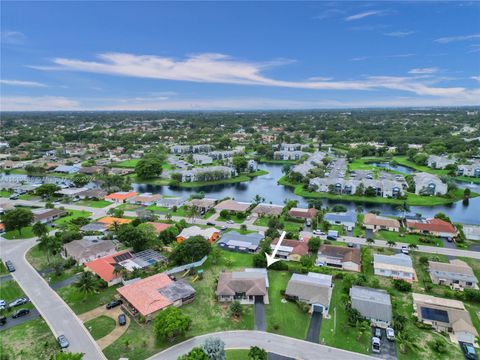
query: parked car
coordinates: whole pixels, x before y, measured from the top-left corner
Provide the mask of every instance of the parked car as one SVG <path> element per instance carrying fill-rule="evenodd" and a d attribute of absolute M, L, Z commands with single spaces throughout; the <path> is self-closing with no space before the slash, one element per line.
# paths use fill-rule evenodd
<path fill-rule="evenodd" d="M 311 219 L 307 219 L 306 222 L 306 226 L 309 227 L 312 225 L 312 220 Z"/>
<path fill-rule="evenodd" d="M 374 331 L 374 336 L 380 339 L 382 338 L 382 332 L 380 328 L 375 328 Z"/>
<path fill-rule="evenodd" d="M 316 235 L 325 235 L 325 233 L 320 230 L 313 230 L 313 234 Z"/>
<path fill-rule="evenodd" d="M 9 199 L 12 200 L 17 200 L 19 199 L 19 195 L 18 194 L 14 194 L 10 196 Z"/>
<path fill-rule="evenodd" d="M 207 222 L 206 225 L 211 226 L 215 226 L 215 223 L 211 222 Z"/>
<path fill-rule="evenodd" d="M 120 305 L 123 304 L 123 301 L 119 299 L 118 300 L 114 300 L 108 303 L 106 306 L 107 309 L 111 309 Z"/>
<path fill-rule="evenodd" d="M 379 338 L 377 337 L 373 337 L 372 340 L 372 352 L 376 353 L 380 353 L 381 343 Z"/>
<path fill-rule="evenodd" d="M 8 271 L 10 272 L 14 272 L 15 270 L 15 268 L 13 264 L 10 260 L 9 260 L 5 262 L 5 266 L 6 266 Z"/>
<path fill-rule="evenodd" d="M 234 221 L 232 220 L 228 220 L 227 223 L 230 224 L 234 224 Z"/>
<path fill-rule="evenodd" d="M 394 329 L 389 327 L 386 330 L 386 337 L 389 341 L 393 341 L 395 340 L 395 336 Z"/>
<path fill-rule="evenodd" d="M 123 313 L 121 313 L 118 317 L 118 322 L 120 326 L 122 326 L 126 325 L 127 321 L 126 319 L 126 315 Z"/>
<path fill-rule="evenodd" d="M 26 315 L 30 313 L 30 310 L 28 309 L 20 309 L 18 310 L 13 313 L 12 318 L 18 318 Z"/>
<path fill-rule="evenodd" d="M 25 304 L 29 302 L 29 299 L 25 297 L 21 297 L 14 300 L 8 304 L 8 307 L 14 307 L 19 306 Z"/>
<path fill-rule="evenodd" d="M 466 359 L 471 360 L 477 360 L 478 358 L 478 356 L 473 344 L 469 343 L 462 343 L 462 346 Z"/>
<path fill-rule="evenodd" d="M 408 250 L 407 246 L 402 246 L 401 251 L 403 254 L 407 255 L 409 254 L 409 250 Z"/>
<path fill-rule="evenodd" d="M 0 310 L 4 310 L 6 308 L 6 304 L 5 300 L 0 300 Z"/>
<path fill-rule="evenodd" d="M 350 242 L 346 245 L 350 248 L 354 248 L 355 245 L 351 242 Z"/>
<path fill-rule="evenodd" d="M 59 335 L 57 339 L 57 343 L 59 344 L 60 348 L 64 349 L 69 347 L 69 342 L 65 336 L 66 335 Z"/>
<path fill-rule="evenodd" d="M 226 226 L 222 226 L 221 229 L 223 231 L 227 230 L 229 228 Z"/>
<path fill-rule="evenodd" d="M 0 326 L 2 326 L 6 324 L 7 320 L 7 319 L 6 317 L 2 315 L 1 317 L 0 315 Z"/>

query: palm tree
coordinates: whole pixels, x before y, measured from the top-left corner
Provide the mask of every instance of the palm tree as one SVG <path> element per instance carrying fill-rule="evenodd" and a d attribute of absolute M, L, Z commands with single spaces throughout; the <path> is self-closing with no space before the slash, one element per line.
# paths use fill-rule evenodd
<path fill-rule="evenodd" d="M 165 214 L 165 219 L 169 221 L 173 220 L 172 219 L 172 215 L 171 212 L 169 212 Z"/>
<path fill-rule="evenodd" d="M 198 207 L 196 206 L 191 206 L 188 210 L 187 216 L 193 221 L 191 222 L 195 222 L 196 218 L 198 217 L 200 213 Z"/>
<path fill-rule="evenodd" d="M 387 245 L 390 247 L 394 247 L 396 244 L 396 242 L 392 240 L 387 240 Z"/>
<path fill-rule="evenodd" d="M 265 198 L 260 196 L 259 194 L 256 194 L 254 197 L 252 202 L 255 204 L 258 204 L 262 202 L 265 202 Z"/>
<path fill-rule="evenodd" d="M 85 294 L 91 293 L 97 290 L 99 286 L 97 279 L 96 279 L 94 274 L 88 271 L 84 271 L 78 281 L 74 284 L 79 290 Z"/>
<path fill-rule="evenodd" d="M 369 238 L 366 239 L 366 242 L 371 245 L 371 244 L 375 243 L 375 240 L 374 239 L 369 237 Z"/>
<path fill-rule="evenodd" d="M 48 229 L 46 225 L 42 223 L 38 222 L 36 222 L 32 227 L 32 232 L 33 232 L 35 236 L 40 237 L 47 234 L 48 233 Z"/>
<path fill-rule="evenodd" d="M 416 243 L 412 243 L 408 245 L 409 249 L 414 250 L 414 249 L 418 249 L 418 247 Z"/>
<path fill-rule="evenodd" d="M 54 236 L 43 235 L 43 236 L 38 239 L 38 243 L 40 250 L 46 252 L 47 258 L 47 262 L 50 263 L 50 255 L 56 256 L 60 251 L 62 247 L 62 244 L 61 239 Z"/>

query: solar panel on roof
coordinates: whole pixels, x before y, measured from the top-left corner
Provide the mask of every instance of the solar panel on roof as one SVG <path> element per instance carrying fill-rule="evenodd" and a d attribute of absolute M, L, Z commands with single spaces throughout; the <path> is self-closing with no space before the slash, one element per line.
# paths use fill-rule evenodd
<path fill-rule="evenodd" d="M 423 319 L 435 321 L 441 321 L 439 322 L 449 323 L 449 319 L 448 312 L 444 310 L 422 307 L 421 312 Z"/>
<path fill-rule="evenodd" d="M 114 256 L 113 258 L 117 264 L 118 263 L 121 262 L 125 260 L 133 258 L 132 257 L 132 255 L 128 252 L 127 252 L 120 255 Z"/>

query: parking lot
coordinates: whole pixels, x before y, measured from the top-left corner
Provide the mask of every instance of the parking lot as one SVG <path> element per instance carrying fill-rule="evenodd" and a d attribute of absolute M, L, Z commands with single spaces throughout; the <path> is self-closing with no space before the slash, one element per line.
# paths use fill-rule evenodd
<path fill-rule="evenodd" d="M 381 331 L 382 335 L 380 340 L 381 342 L 380 353 L 372 353 L 371 355 L 375 357 L 387 360 L 396 360 L 397 358 L 396 346 L 394 341 L 389 341 L 386 337 L 386 333 L 385 329 L 381 329 Z M 375 328 L 372 328 L 372 336 L 373 338 Z"/>

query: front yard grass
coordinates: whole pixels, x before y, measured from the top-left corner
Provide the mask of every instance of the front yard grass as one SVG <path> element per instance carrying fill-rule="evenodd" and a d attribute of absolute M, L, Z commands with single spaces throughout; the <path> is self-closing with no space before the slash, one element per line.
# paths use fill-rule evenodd
<path fill-rule="evenodd" d="M 397 243 L 403 243 L 421 245 L 435 246 L 440 247 L 444 247 L 444 243 L 438 238 L 434 237 L 429 237 L 425 235 L 411 234 L 406 234 L 398 232 L 394 232 L 383 230 L 377 231 L 374 236 L 374 239 L 378 239 L 387 241 L 391 240 Z M 423 237 L 423 238 L 427 237 L 430 238 L 435 242 L 431 243 L 422 243 L 419 239 Z"/>
<path fill-rule="evenodd" d="M 90 294 L 86 294 L 80 291 L 75 285 L 76 284 L 72 284 L 65 287 L 58 289 L 57 291 L 60 296 L 70 307 L 76 314 L 81 314 L 88 311 L 92 310 L 100 306 L 105 305 L 112 300 L 117 293 L 116 290 L 117 286 L 109 287 Z"/>
<path fill-rule="evenodd" d="M 81 217 L 88 217 L 92 214 L 91 213 L 87 211 L 77 210 L 68 210 L 68 215 L 60 218 L 54 221 L 54 223 L 57 227 L 61 227 L 66 226 L 72 220 Z"/>
<path fill-rule="evenodd" d="M 103 208 L 108 206 L 113 203 L 106 200 L 82 200 L 77 203 L 79 205 L 95 208 Z"/>
<path fill-rule="evenodd" d="M 291 275 L 287 272 L 273 271 L 268 271 L 269 283 L 269 304 L 265 305 L 266 311 L 267 331 L 278 334 L 300 339 L 304 341 L 309 324 L 310 318 L 309 314 L 302 311 L 298 305 L 294 302 L 282 302 L 283 296 L 279 291 L 285 290 L 290 279 Z"/>
<path fill-rule="evenodd" d="M 245 349 L 232 349 L 230 350 L 226 350 L 226 359 L 229 360 L 250 360 L 249 356 L 248 355 L 249 350 Z"/>
<path fill-rule="evenodd" d="M 0 283 L 0 298 L 4 300 L 7 304 L 12 301 L 20 297 L 24 297 L 25 295 L 23 291 L 20 287 L 15 280 L 8 280 Z M 33 305 L 30 301 L 28 303 L 15 308 L 9 309 L 4 310 L 4 315 L 8 317 L 15 311 L 21 308 L 33 309 Z"/>
<path fill-rule="evenodd" d="M 18 230 L 14 230 L 8 231 L 3 234 L 3 237 L 8 240 L 26 239 L 31 238 L 35 236 L 33 233 L 31 225 L 27 227 L 22 228 L 20 234 Z"/>
<path fill-rule="evenodd" d="M 0 197 L 5 198 L 9 198 L 12 194 L 12 192 L 7 190 L 0 190 Z"/>
<path fill-rule="evenodd" d="M 84 325 L 91 334 L 94 339 L 97 340 L 107 335 L 115 329 L 116 325 L 116 321 L 110 317 L 103 315 L 85 322 Z"/>
<path fill-rule="evenodd" d="M 0 353 L 3 359 L 50 359 L 53 354 L 58 351 L 58 347 L 56 340 L 45 321 L 42 319 L 34 319 L 10 328 L 1 332 L 0 341 Z"/>
<path fill-rule="evenodd" d="M 237 224 L 243 224 L 246 218 L 244 217 L 240 217 L 236 214 L 231 214 L 227 217 L 218 216 L 217 220 L 222 222 L 226 222 L 230 220 Z"/>
<path fill-rule="evenodd" d="M 283 223 L 283 229 L 288 232 L 298 232 L 300 228 L 303 228 L 303 221 L 301 222 L 297 222 L 285 220 L 285 216 L 281 215 L 279 218 L 280 222 Z M 255 220 L 254 225 L 268 227 L 268 223 L 270 219 L 270 217 L 266 216 L 262 216 L 260 217 L 259 217 Z"/>

